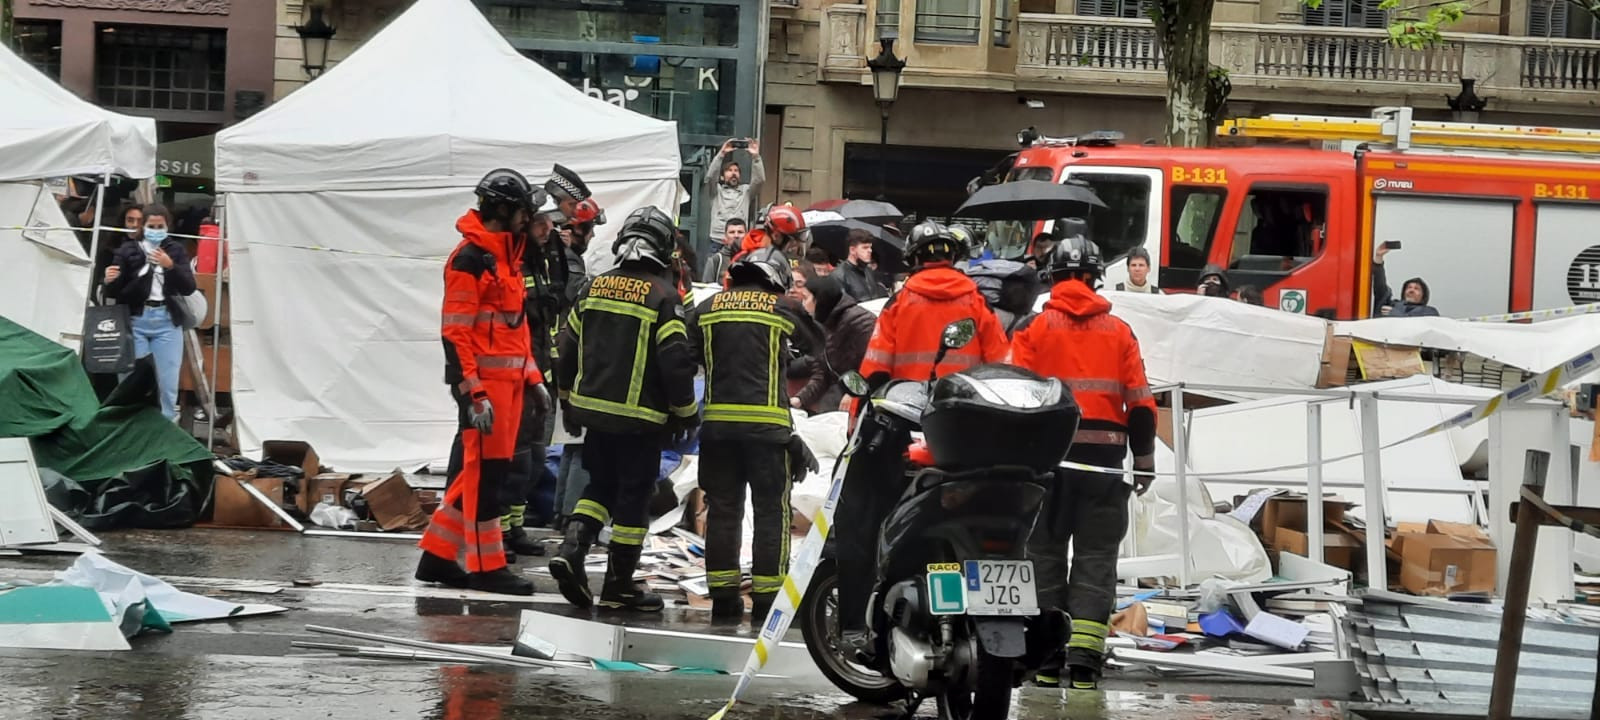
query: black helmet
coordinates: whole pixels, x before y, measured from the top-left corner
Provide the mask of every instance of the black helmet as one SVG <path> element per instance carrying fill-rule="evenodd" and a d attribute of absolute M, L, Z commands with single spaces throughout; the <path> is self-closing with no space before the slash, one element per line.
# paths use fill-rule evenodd
<path fill-rule="evenodd" d="M 613 252 L 618 263 L 634 260 L 646 260 L 664 268 L 668 267 L 676 249 L 676 225 L 672 218 L 654 206 L 647 206 L 634 211 L 625 221 L 613 246 Z"/>
<path fill-rule="evenodd" d="M 534 188 L 522 174 L 512 169 L 500 168 L 489 172 L 480 180 L 475 189 L 475 193 L 479 200 L 479 209 L 486 209 L 489 205 L 497 203 L 507 203 L 520 207 L 533 214 L 546 202 L 547 197 L 543 190 Z"/>
<path fill-rule="evenodd" d="M 777 292 L 787 292 L 793 285 L 792 267 L 790 261 L 779 249 L 771 247 L 763 247 L 754 250 L 740 258 L 729 267 L 728 271 L 731 284 L 757 283 Z"/>
<path fill-rule="evenodd" d="M 941 223 L 931 220 L 925 220 L 912 228 L 907 239 L 905 256 L 915 264 L 933 261 L 953 261 L 965 252 L 965 245 L 953 235 L 948 227 Z"/>
<path fill-rule="evenodd" d="M 1063 238 L 1047 258 L 1046 269 L 1053 282 L 1060 282 L 1069 278 L 1088 276 L 1094 280 L 1099 280 L 1103 270 L 1103 263 L 1100 250 L 1097 244 L 1080 235 Z"/>

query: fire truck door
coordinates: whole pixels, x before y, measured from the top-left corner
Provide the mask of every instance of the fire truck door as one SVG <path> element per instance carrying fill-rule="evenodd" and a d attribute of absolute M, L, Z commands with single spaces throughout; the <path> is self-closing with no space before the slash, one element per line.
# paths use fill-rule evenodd
<path fill-rule="evenodd" d="M 1558 308 L 1600 302 L 1600 235 L 1594 229 L 1600 226 L 1600 204 L 1536 202 L 1533 309 Z"/>
<path fill-rule="evenodd" d="M 1421 196 L 1410 196 L 1400 193 L 1375 194 L 1373 243 L 1401 240 L 1402 248 L 1388 253 L 1383 266 L 1388 285 L 1397 295 L 1408 278 L 1420 277 L 1429 287 L 1428 303 L 1443 316 L 1461 318 L 1504 313 L 1511 311 L 1512 249 L 1516 203 L 1512 199 Z"/>
<path fill-rule="evenodd" d="M 1337 258 L 1325 257 L 1329 187 L 1323 184 L 1264 181 L 1253 183 L 1239 210 L 1231 235 L 1221 238 L 1229 243 L 1226 256 L 1228 282 L 1235 291 L 1250 287 L 1260 292 L 1265 305 L 1294 313 L 1332 316 L 1336 313 Z"/>

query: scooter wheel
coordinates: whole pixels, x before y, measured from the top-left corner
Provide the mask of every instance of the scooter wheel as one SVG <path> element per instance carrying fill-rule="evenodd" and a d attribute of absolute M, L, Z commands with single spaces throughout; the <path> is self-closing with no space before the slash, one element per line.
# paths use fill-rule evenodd
<path fill-rule="evenodd" d="M 852 662 L 839 646 L 837 627 L 837 566 L 833 560 L 825 560 L 817 566 L 800 606 L 800 625 L 807 649 L 818 669 L 839 689 L 865 703 L 887 705 L 907 698 L 907 691 L 896 679 Z"/>

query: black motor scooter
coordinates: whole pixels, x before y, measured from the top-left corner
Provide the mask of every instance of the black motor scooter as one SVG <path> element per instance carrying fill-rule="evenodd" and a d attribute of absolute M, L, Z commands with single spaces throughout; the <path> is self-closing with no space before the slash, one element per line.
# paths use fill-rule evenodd
<path fill-rule="evenodd" d="M 1061 612 L 1039 609 L 1033 565 L 1026 557 L 1027 542 L 1055 468 L 1069 450 L 1081 413 L 1063 384 L 1010 365 L 984 365 L 925 382 L 897 381 L 872 390 L 866 380 L 853 371 L 842 378 L 850 395 L 864 399 L 857 428 L 833 472 L 842 479 L 857 453 L 881 453 L 921 430 L 933 463 L 908 470 L 906 487 L 878 533 L 876 582 L 867 608 L 872 649 L 863 655 L 840 643 L 837 618 L 838 567 L 829 548 L 813 575 L 798 612 L 808 649 L 819 668 L 836 686 L 863 701 L 883 704 L 906 699 L 910 713 L 929 695 L 936 699 L 940 718 L 967 720 L 1007 717 L 1012 690 L 1067 639 L 1068 624 Z M 966 346 L 977 330 L 973 320 L 960 320 L 945 329 L 934 369 L 948 351 Z"/>

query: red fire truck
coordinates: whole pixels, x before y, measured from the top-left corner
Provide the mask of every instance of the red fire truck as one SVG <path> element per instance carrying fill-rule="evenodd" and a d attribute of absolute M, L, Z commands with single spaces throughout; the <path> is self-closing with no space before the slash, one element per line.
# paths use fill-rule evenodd
<path fill-rule="evenodd" d="M 1600 302 L 1600 131 L 1413 121 L 1410 108 L 1381 108 L 1369 118 L 1272 115 L 1224 122 L 1219 135 L 1256 140 L 1255 147 L 1181 148 L 1118 145 L 1114 132 L 1060 139 L 1025 136 L 1008 178 L 1083 182 L 1109 205 L 1089 212 L 1090 233 L 1110 259 L 1106 281 L 1108 288 L 1127 278 L 1123 258 L 1132 247 L 1144 246 L 1152 257 L 1156 282 L 1165 289 L 1192 291 L 1204 266 L 1223 268 L 1232 287 L 1256 286 L 1270 307 L 1340 319 L 1372 316 L 1374 245 L 1399 241 L 1383 262 L 1387 281 L 1397 294 L 1404 279 L 1422 276 L 1431 287 L 1431 304 L 1449 317 L 1468 317 Z M 1033 228 L 998 223 L 990 231 L 991 245 L 1026 245 Z"/>

